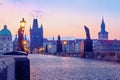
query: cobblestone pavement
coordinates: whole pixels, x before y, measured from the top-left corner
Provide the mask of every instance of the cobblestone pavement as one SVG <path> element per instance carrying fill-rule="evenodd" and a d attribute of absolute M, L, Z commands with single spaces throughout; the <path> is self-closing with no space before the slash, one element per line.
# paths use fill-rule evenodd
<path fill-rule="evenodd" d="M 30 59 L 31 68 L 30 66 L 31 73 L 30 71 L 31 80 L 120 80 L 120 63 L 111 62 L 103 61 L 93 60 L 89 59 L 85 59 L 70 57 L 58 57 L 50 55 L 47 55 L 31 54 L 28 56 Z"/>

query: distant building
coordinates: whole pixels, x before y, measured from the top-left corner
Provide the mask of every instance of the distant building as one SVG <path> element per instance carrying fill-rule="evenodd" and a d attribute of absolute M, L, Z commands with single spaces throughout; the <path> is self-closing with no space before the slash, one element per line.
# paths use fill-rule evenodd
<path fill-rule="evenodd" d="M 108 33 L 105 29 L 105 24 L 104 19 L 102 19 L 101 28 L 101 30 L 98 34 L 98 39 L 101 40 L 108 40 Z"/>
<path fill-rule="evenodd" d="M 44 48 L 45 48 L 45 50 L 48 50 L 48 53 L 56 53 L 58 51 L 56 50 L 57 49 L 57 47 L 55 42 L 53 42 L 53 40 L 48 41 L 44 42 Z M 48 46 L 46 47 L 46 46 Z M 47 48 L 47 49 L 46 48 Z"/>
<path fill-rule="evenodd" d="M 4 54 L 4 53 L 13 51 L 13 44 L 12 39 L 12 35 L 10 31 L 10 30 L 7 29 L 7 25 L 4 25 L 4 27 L 0 32 L 0 54 Z"/>
<path fill-rule="evenodd" d="M 77 39 L 73 40 L 60 40 L 60 42 L 62 46 L 62 52 L 69 53 L 76 53 L 80 52 L 80 44 L 83 39 Z M 54 37 L 53 40 L 49 40 L 45 39 L 44 42 L 43 47 L 44 45 L 45 51 L 46 49 L 46 44 L 47 46 L 48 50 L 47 48 L 49 54 L 50 53 L 56 53 L 57 51 L 57 47 L 58 43 L 57 45 L 58 40 L 54 40 Z"/>
<path fill-rule="evenodd" d="M 40 29 L 38 25 L 38 20 L 36 19 L 33 20 L 33 25 L 31 29 L 30 27 L 30 50 L 33 51 L 34 49 L 38 49 L 42 47 L 43 47 L 43 26 L 41 25 Z"/>
<path fill-rule="evenodd" d="M 15 39 L 13 41 L 13 51 L 17 51 L 17 48 L 18 38 L 16 33 Z"/>
<path fill-rule="evenodd" d="M 120 52 L 120 40 L 94 40 L 93 43 L 93 50 L 96 52 Z"/>
<path fill-rule="evenodd" d="M 13 51 L 17 51 L 18 38 L 16 33 L 15 38 L 13 41 Z M 29 39 L 28 41 L 26 34 L 24 37 L 25 42 L 26 40 L 27 42 L 27 47 L 29 48 L 30 47 L 29 43 Z"/>
<path fill-rule="evenodd" d="M 77 47 L 75 43 L 75 40 L 63 40 L 62 43 L 63 43 L 62 48 L 63 52 L 70 53 L 72 53 L 77 52 L 75 51 Z M 75 48 L 75 46 L 76 46 L 76 47 Z"/>

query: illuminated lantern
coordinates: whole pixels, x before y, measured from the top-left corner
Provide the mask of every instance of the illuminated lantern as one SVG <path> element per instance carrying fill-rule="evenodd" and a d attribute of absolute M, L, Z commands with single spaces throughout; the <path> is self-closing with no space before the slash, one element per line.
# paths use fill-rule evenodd
<path fill-rule="evenodd" d="M 20 51 L 24 51 L 24 42 L 23 44 L 24 40 L 24 31 L 26 23 L 26 20 L 25 22 L 24 17 L 21 22 L 20 20 L 20 27 L 18 31 L 18 41 L 17 50 Z"/>
<path fill-rule="evenodd" d="M 24 17 L 21 22 L 20 20 L 20 26 L 21 28 L 25 28 L 26 22 L 24 19 Z"/>

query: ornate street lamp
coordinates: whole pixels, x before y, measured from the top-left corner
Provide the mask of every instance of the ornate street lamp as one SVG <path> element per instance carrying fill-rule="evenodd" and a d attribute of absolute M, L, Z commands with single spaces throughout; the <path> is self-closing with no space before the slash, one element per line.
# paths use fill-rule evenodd
<path fill-rule="evenodd" d="M 66 46 L 68 42 L 66 41 L 63 42 L 64 48 L 64 52 L 66 52 Z"/>
<path fill-rule="evenodd" d="M 25 46 L 24 41 L 24 31 L 26 23 L 26 20 L 25 22 L 24 17 L 21 22 L 20 20 L 20 27 L 18 31 L 18 41 L 17 50 L 20 51 L 25 51 L 24 46 Z"/>

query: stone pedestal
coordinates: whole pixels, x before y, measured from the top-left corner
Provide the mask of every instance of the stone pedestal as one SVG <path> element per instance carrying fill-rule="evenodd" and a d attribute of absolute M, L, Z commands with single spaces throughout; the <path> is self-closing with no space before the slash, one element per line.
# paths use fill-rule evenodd
<path fill-rule="evenodd" d="M 88 55 L 89 58 L 89 54 L 86 53 L 93 52 L 92 40 L 87 39 L 85 40 L 84 41 L 84 57 L 86 57 Z"/>
<path fill-rule="evenodd" d="M 30 62 L 28 58 L 26 57 L 16 57 L 15 60 L 15 76 L 16 80 L 30 80 Z"/>
<path fill-rule="evenodd" d="M 92 53 L 93 51 L 92 40 L 88 39 L 87 39 L 83 41 L 82 41 L 80 45 L 80 56 L 81 58 L 85 58 L 86 56 L 89 57 L 89 53 Z"/>

